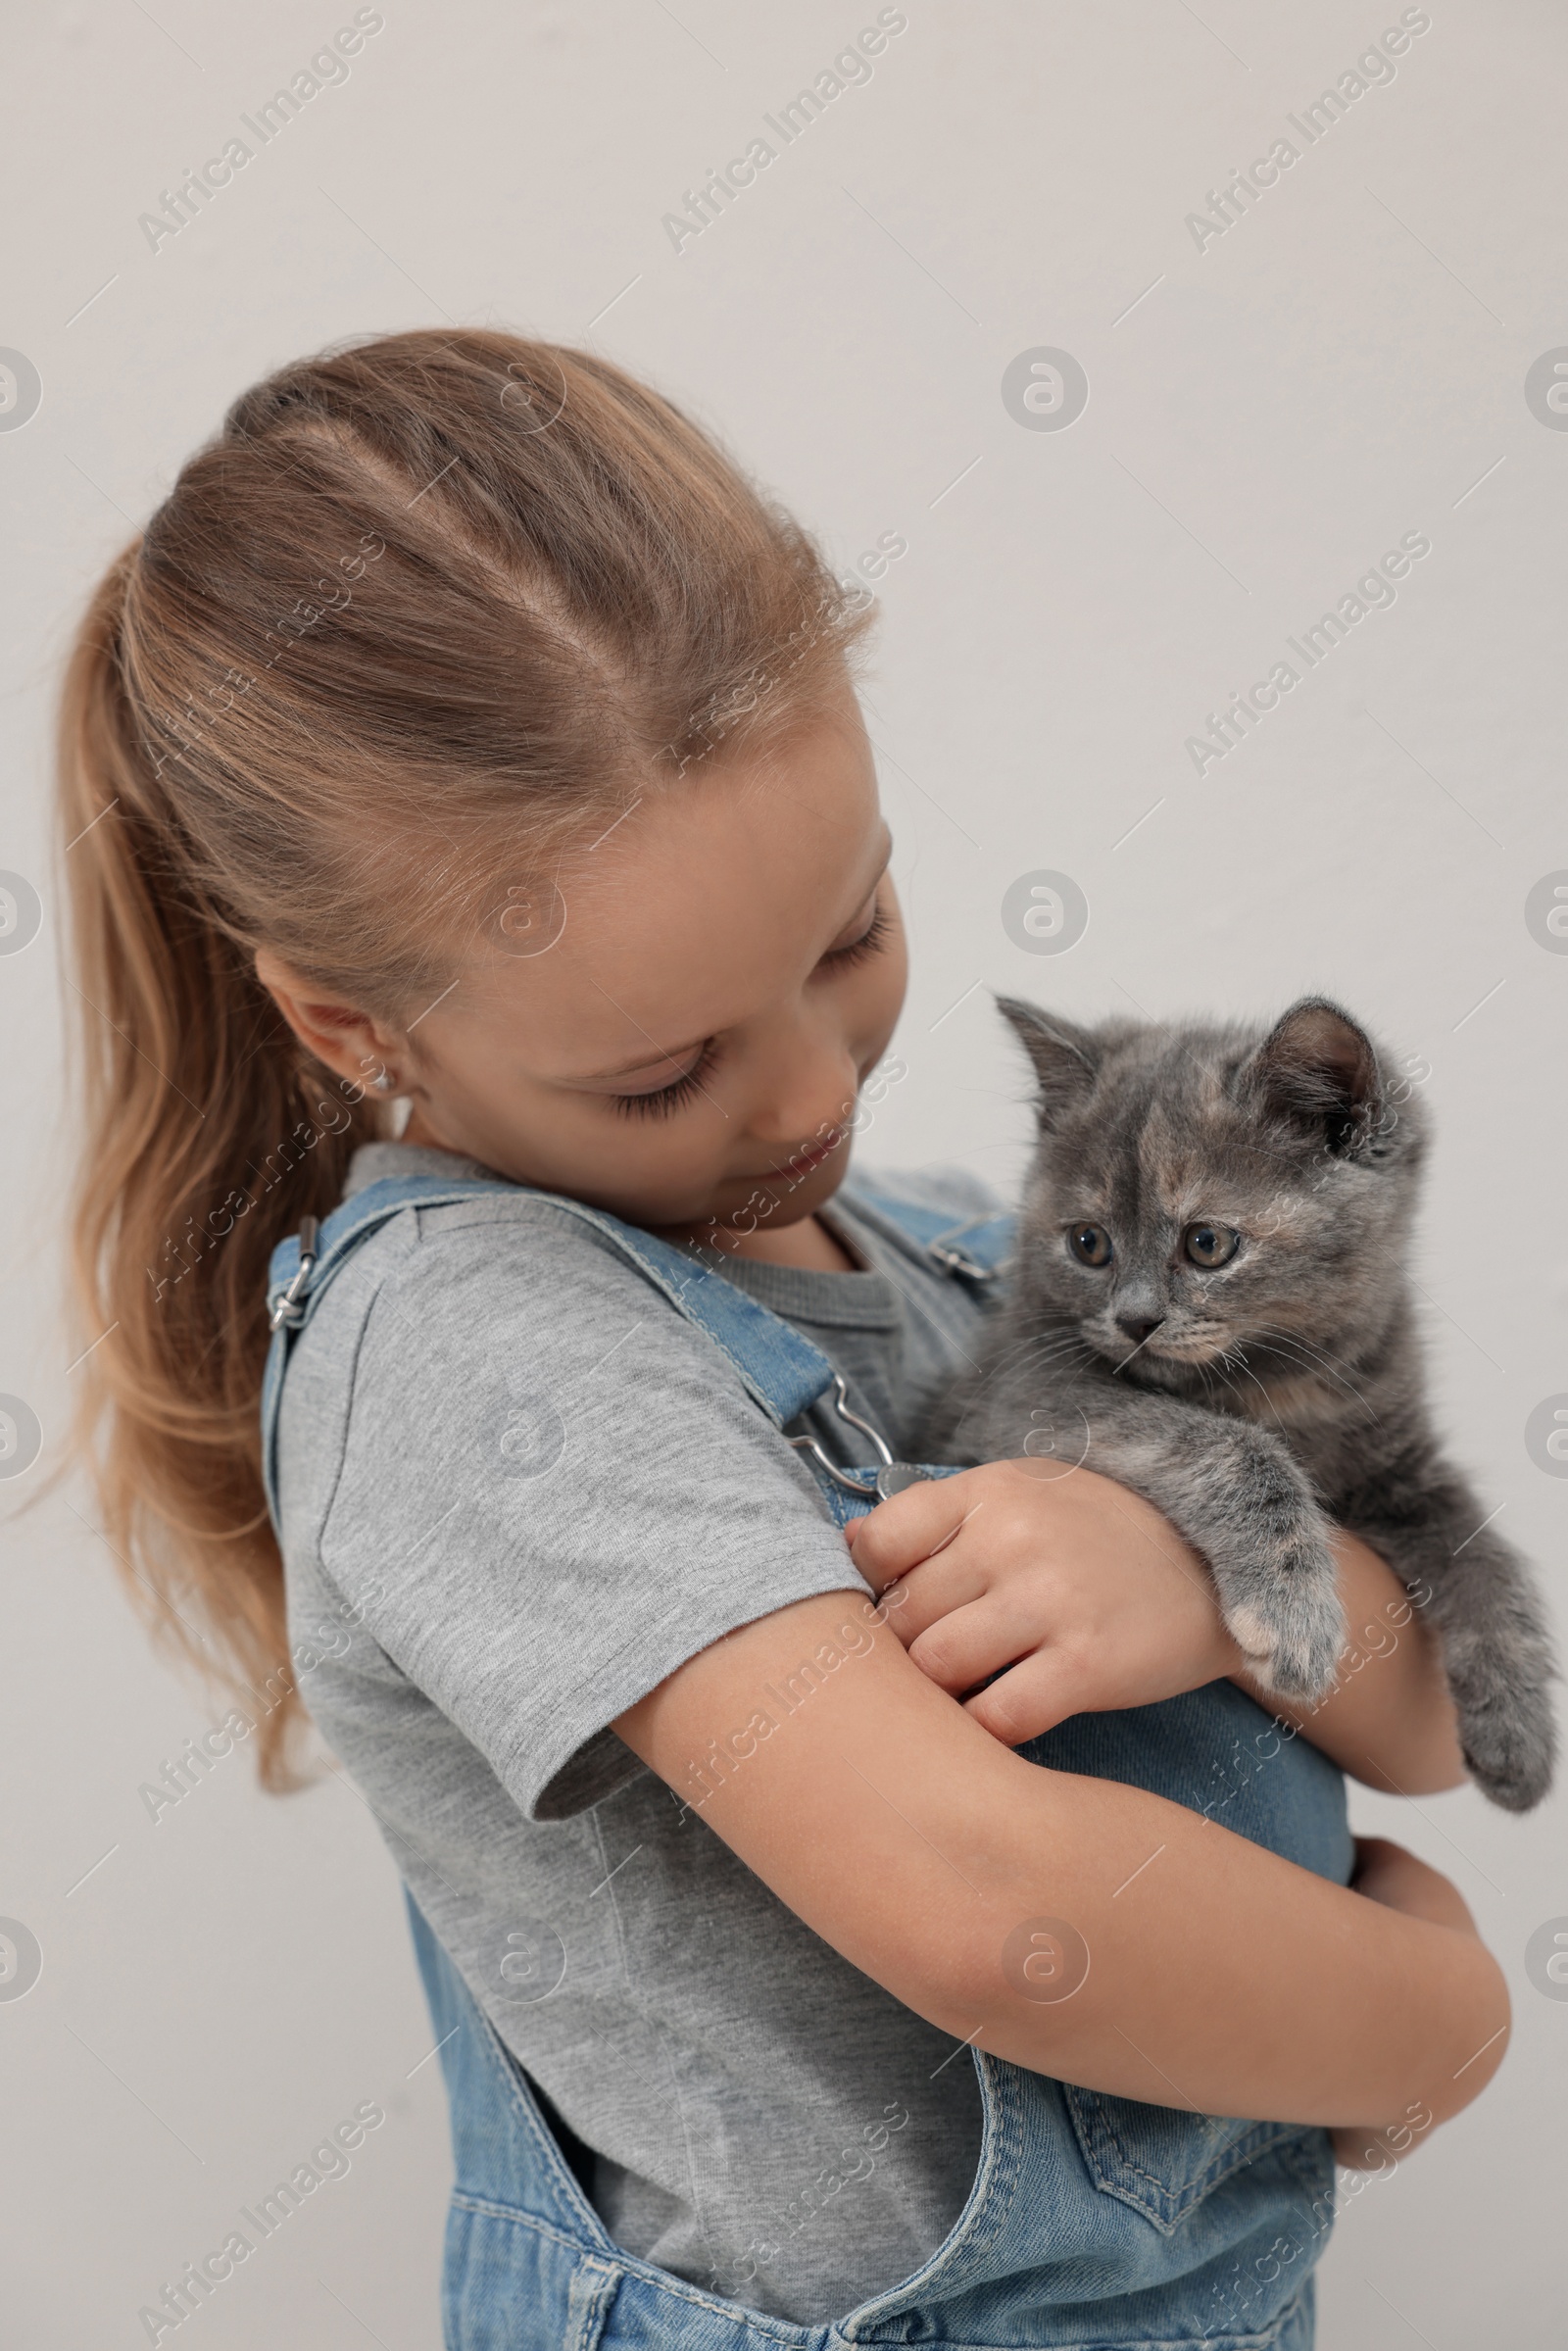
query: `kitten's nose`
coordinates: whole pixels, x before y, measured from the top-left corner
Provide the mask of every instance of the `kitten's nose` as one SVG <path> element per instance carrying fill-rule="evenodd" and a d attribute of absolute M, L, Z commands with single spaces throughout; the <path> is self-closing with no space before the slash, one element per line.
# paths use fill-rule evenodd
<path fill-rule="evenodd" d="M 1140 1346 L 1158 1329 L 1165 1318 L 1161 1315 L 1151 1316 L 1134 1313 L 1123 1313 L 1116 1316 L 1117 1327 L 1129 1338 Z"/>

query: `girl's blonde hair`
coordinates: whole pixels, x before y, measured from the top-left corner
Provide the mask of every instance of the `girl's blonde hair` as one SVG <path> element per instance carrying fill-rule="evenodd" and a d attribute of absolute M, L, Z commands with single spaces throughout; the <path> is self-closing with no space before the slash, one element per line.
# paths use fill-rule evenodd
<path fill-rule="evenodd" d="M 375 1100 L 306 1053 L 255 975 L 260 948 L 397 1030 L 443 991 L 495 917 L 497 878 L 532 873 L 576 831 L 710 752 L 770 741 L 827 707 L 873 608 L 835 580 L 818 549 L 679 409 L 596 355 L 494 332 L 455 330 L 389 335 L 288 367 L 244 395 L 98 589 L 74 647 L 63 698 L 60 767 L 83 1122 L 73 1212 L 73 1271 L 87 1355 L 78 1439 L 95 1474 L 109 1541 L 154 1628 L 229 1689 L 256 1723 L 263 1783 L 286 1787 L 299 1701 L 288 1656 L 281 1563 L 262 1490 L 258 1406 L 267 1341 L 264 1279 L 276 1241 L 336 1204 L 354 1148 L 386 1132 Z"/>

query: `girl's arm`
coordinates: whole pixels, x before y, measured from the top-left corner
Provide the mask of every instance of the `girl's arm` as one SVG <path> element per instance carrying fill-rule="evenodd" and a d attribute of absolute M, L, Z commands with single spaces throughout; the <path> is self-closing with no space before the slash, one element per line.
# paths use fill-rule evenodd
<path fill-rule="evenodd" d="M 1053 1462 L 997 1463 L 906 1490 L 851 1529 L 856 1564 L 873 1590 L 889 1594 L 891 1625 L 925 1673 L 956 1697 L 982 1726 L 1012 1747 L 1079 1712 L 1143 1705 L 1229 1677 L 1355 1777 L 1387 1792 L 1426 1793 L 1459 1785 L 1465 1777 L 1453 1710 L 1435 1641 L 1392 1569 L 1355 1537 L 1341 1532 L 1334 1542 L 1349 1637 L 1334 1693 L 1315 1704 L 1274 1697 L 1257 1680 L 1224 1626 L 1204 1564 L 1152 1505 L 1119 1484 L 1084 1469 L 1063 1473 Z"/>
<path fill-rule="evenodd" d="M 1442 2122 L 1477 2094 L 1499 2061 L 1510 2014 L 1501 1972 L 1466 1925 L 1436 1923 L 1395 1892 L 1375 1901 L 1317 1877 L 1166 1800 L 1118 1784 L 1046 1770 L 1021 1760 L 916 1668 L 870 1600 L 847 1592 L 810 1597 L 760 1620 L 700 1653 L 615 1723 L 620 1736 L 810 1929 L 897 1998 L 956 2039 L 1059 2079 L 1144 2101 L 1286 2122 L 1407 2130 L 1414 2114 Z"/>

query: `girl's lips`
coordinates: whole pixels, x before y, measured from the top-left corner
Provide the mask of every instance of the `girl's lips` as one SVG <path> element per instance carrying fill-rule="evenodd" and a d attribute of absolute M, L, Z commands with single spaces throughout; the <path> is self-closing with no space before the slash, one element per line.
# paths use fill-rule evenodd
<path fill-rule="evenodd" d="M 823 1142 L 795 1150 L 780 1166 L 770 1172 L 799 1179 L 832 1156 L 844 1140 L 843 1131 L 836 1128 L 829 1138 Z"/>

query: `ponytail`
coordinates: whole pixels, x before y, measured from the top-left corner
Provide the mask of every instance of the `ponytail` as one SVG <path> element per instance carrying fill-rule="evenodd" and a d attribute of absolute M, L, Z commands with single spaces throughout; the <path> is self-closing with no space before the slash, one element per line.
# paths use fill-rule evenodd
<path fill-rule="evenodd" d="M 304 1052 L 255 974 L 262 947 L 310 984 L 399 1031 L 483 952 L 505 878 L 587 825 L 600 831 L 632 791 L 675 787 L 693 760 L 780 737 L 838 694 L 875 606 L 835 580 L 813 541 L 677 409 L 599 356 L 483 329 L 391 335 L 295 364 L 245 394 L 96 592 L 69 667 L 61 720 L 61 809 L 82 1118 L 72 1225 L 80 1445 L 96 1475 L 107 1538 L 154 1630 L 224 1683 L 255 1728 L 264 1784 L 286 1787 L 299 1701 L 288 1660 L 282 1562 L 264 1500 L 258 1408 L 268 1338 L 264 1280 L 277 1240 L 337 1203 L 354 1149 L 382 1133 L 383 1107 Z"/>
<path fill-rule="evenodd" d="M 94 1463 L 106 1538 L 152 1631 L 221 1683 L 253 1724 L 264 1784 L 286 1787 L 299 1703 L 288 1659 L 281 1561 L 262 1487 L 258 1400 L 268 1341 L 264 1284 L 272 1248 L 310 1212 L 324 1217 L 340 1197 L 352 1150 L 377 1132 L 378 1107 L 304 1054 L 243 953 L 183 889 L 160 808 L 157 760 L 139 739 L 124 686 L 122 630 L 129 549 L 97 592 L 67 673 L 61 728 L 61 807 L 75 969 L 73 991 L 83 1113 L 73 1213 L 73 1281 L 80 1337 L 78 1442 Z"/>

